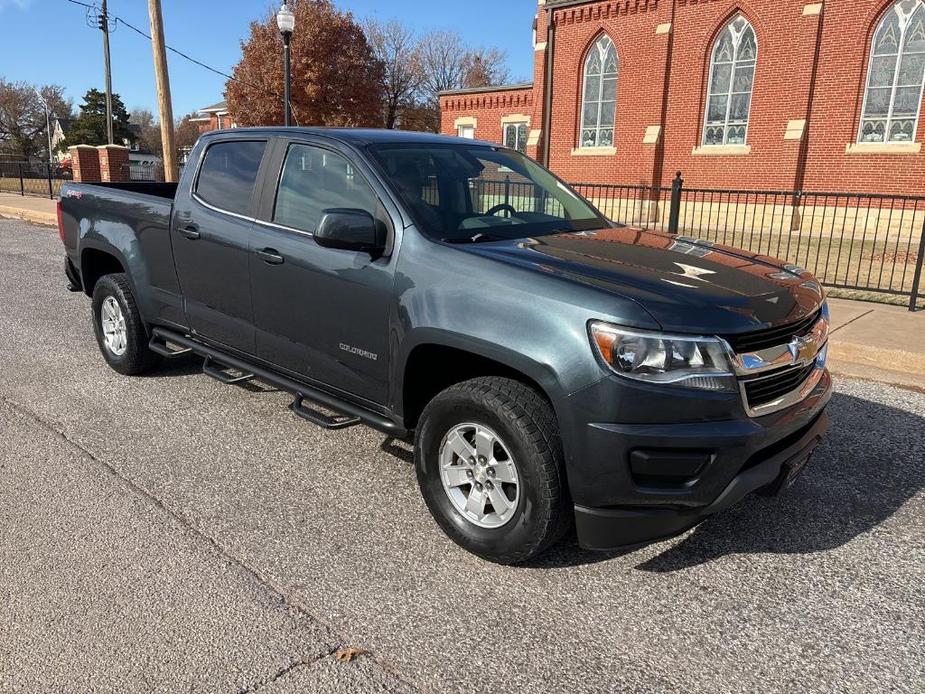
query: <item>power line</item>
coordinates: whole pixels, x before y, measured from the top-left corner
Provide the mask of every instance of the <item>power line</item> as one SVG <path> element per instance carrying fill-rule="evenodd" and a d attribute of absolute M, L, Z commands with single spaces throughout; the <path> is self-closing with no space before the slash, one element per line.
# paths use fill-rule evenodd
<path fill-rule="evenodd" d="M 229 80 L 241 84 L 246 87 L 257 90 L 274 97 L 283 102 L 283 97 L 279 94 L 259 85 L 253 84 L 222 71 L 192 57 L 184 52 L 171 46 L 165 45 L 167 50 L 194 64 Z M 142 30 L 121 18 L 110 14 L 109 16 L 114 20 L 116 24 L 120 23 L 150 41 L 152 37 Z M 84 7 L 90 10 L 99 10 L 96 5 L 86 3 L 79 0 L 65 0 L 76 5 Z"/>

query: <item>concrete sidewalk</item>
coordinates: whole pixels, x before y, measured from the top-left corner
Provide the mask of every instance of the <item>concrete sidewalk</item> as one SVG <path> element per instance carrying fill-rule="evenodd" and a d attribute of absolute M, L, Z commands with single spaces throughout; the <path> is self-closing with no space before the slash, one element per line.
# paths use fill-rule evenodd
<path fill-rule="evenodd" d="M 902 307 L 868 302 L 829 298 L 832 320 L 832 330 L 828 352 L 830 369 L 834 373 L 912 388 L 925 392 L 925 312 L 911 312 Z"/>
<path fill-rule="evenodd" d="M 912 313 L 903 307 L 867 302 L 830 298 L 833 330 L 829 350 L 829 363 L 833 373 L 897 385 L 925 392 L 925 312 Z M 47 198 L 23 196 L 0 193 L 0 217 L 13 217 L 48 226 L 57 226 L 55 201 Z"/>
<path fill-rule="evenodd" d="M 56 201 L 47 197 L 29 196 L 24 196 L 8 193 L 0 193 L 0 217 L 17 218 L 45 226 L 57 226 Z"/>

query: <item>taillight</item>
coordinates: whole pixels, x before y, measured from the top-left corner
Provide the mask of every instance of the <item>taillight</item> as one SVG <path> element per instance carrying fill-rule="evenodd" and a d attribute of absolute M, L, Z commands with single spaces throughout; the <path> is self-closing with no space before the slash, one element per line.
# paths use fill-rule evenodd
<path fill-rule="evenodd" d="M 64 243 L 64 230 L 63 215 L 62 204 L 59 199 L 56 204 L 56 210 L 58 231 L 60 240 Z"/>

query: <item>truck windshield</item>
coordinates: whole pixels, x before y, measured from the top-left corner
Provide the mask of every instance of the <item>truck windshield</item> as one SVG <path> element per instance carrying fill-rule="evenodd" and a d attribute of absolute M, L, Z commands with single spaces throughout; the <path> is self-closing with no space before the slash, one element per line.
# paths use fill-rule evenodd
<path fill-rule="evenodd" d="M 464 243 L 535 237 L 566 231 L 582 231 L 609 225 L 599 212 L 548 171 L 520 153 L 505 148 L 474 144 L 382 144 L 369 146 L 371 153 L 409 209 L 421 230 L 431 237 L 453 243 Z"/>

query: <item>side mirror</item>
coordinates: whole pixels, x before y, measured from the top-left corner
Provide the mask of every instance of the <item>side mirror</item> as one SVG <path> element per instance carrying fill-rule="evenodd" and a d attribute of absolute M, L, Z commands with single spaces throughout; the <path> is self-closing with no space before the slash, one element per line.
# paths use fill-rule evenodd
<path fill-rule="evenodd" d="M 386 233 L 383 225 L 376 220 L 369 212 L 359 209 L 334 208 L 325 210 L 314 236 L 314 241 L 323 247 L 369 253 L 373 255 L 381 254 L 385 250 L 386 240 Z"/>

